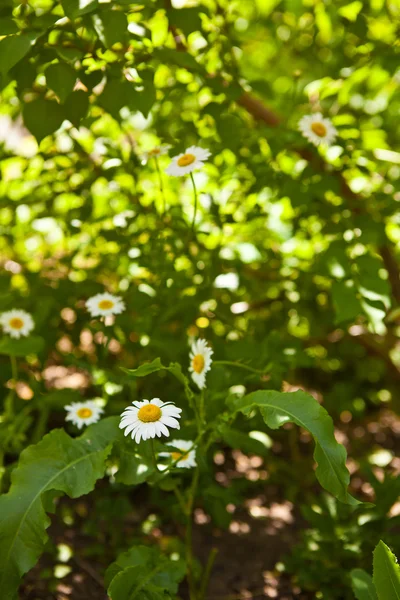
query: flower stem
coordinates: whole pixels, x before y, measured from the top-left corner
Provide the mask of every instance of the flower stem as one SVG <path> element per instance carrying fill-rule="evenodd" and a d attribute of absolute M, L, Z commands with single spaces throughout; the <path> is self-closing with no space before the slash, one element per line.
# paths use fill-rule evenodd
<path fill-rule="evenodd" d="M 150 438 L 150 441 L 152 456 L 155 472 L 159 471 L 157 464 L 157 460 L 155 451 L 154 446 L 154 442 L 153 438 Z"/>
<path fill-rule="evenodd" d="M 162 201 L 163 202 L 162 207 L 162 215 L 165 215 L 166 211 L 166 204 L 165 193 L 164 189 L 162 176 L 157 156 L 154 156 L 154 158 L 156 169 L 158 175 L 160 191 L 161 191 Z"/>
<path fill-rule="evenodd" d="M 189 590 L 190 600 L 197 600 L 197 590 L 193 572 L 193 559 L 192 538 L 193 508 L 199 477 L 199 468 L 196 467 L 189 492 L 189 496 L 187 506 L 187 522 L 185 544 L 186 553 L 187 575 Z"/>
<path fill-rule="evenodd" d="M 17 361 L 15 356 L 10 355 L 11 368 L 12 378 L 12 388 L 6 400 L 5 413 L 9 420 L 11 420 L 14 414 L 14 399 L 16 392 L 16 387 L 18 375 Z"/>
<path fill-rule="evenodd" d="M 196 231 L 195 230 L 195 224 L 197 212 L 198 200 L 198 196 L 193 174 L 191 171 L 190 176 L 192 182 L 194 194 L 194 209 L 192 225 L 192 232 Z"/>

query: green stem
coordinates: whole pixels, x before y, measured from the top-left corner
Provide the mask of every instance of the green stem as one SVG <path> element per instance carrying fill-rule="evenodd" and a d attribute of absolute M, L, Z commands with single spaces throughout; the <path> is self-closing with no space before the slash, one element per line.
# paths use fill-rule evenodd
<path fill-rule="evenodd" d="M 175 486 L 173 489 L 175 495 L 178 501 L 180 507 L 183 512 L 184 515 L 186 515 L 187 511 L 187 507 L 183 496 L 178 487 L 179 486 Z"/>
<path fill-rule="evenodd" d="M 198 196 L 196 187 L 193 175 L 193 173 L 190 173 L 190 177 L 192 182 L 194 194 L 194 209 L 192 225 L 192 231 L 194 234 L 195 230 L 195 224 L 197 212 L 198 200 Z"/>
<path fill-rule="evenodd" d="M 192 537 L 192 529 L 193 517 L 192 513 L 199 477 L 199 468 L 196 467 L 189 493 L 187 508 L 187 523 L 185 543 L 187 571 L 187 576 L 189 587 L 189 592 L 190 600 L 197 600 L 197 595 L 196 584 L 193 572 L 193 560 Z"/>
<path fill-rule="evenodd" d="M 152 456 L 154 467 L 156 472 L 159 471 L 157 464 L 157 460 L 155 451 L 154 446 L 154 442 L 153 438 L 150 438 L 150 442 L 152 454 Z"/>
<path fill-rule="evenodd" d="M 261 375 L 264 375 L 268 372 L 265 370 L 259 370 L 239 362 L 227 361 L 221 360 L 223 361 L 215 361 L 214 360 L 213 365 L 217 366 L 220 365 L 224 365 L 231 366 L 244 369 L 253 373 Z"/>
<path fill-rule="evenodd" d="M 213 547 L 210 552 L 204 572 L 202 578 L 202 582 L 199 596 L 199 600 L 206 600 L 206 595 L 209 582 L 211 573 L 216 557 L 218 553 L 218 549 Z"/>
<path fill-rule="evenodd" d="M 203 428 L 205 421 L 205 390 L 203 389 L 201 390 L 200 401 L 200 417 L 201 425 Z"/>
<path fill-rule="evenodd" d="M 162 176 L 157 156 L 154 156 L 154 158 L 157 174 L 158 174 L 159 184 L 160 189 L 163 203 L 162 208 L 162 215 L 165 215 L 166 209 L 166 202 L 164 189 Z"/>

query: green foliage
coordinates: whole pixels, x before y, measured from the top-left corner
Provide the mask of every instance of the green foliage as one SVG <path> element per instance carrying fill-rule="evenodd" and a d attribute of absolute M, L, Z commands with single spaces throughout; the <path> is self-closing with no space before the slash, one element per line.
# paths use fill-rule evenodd
<path fill-rule="evenodd" d="M 46 530 L 50 523 L 43 505 L 43 494 L 53 490 L 64 493 L 73 498 L 79 497 L 93 490 L 96 480 L 103 476 L 105 468 L 105 461 L 110 452 L 115 433 L 115 418 L 110 418 L 88 428 L 80 438 L 72 439 L 62 430 L 55 430 L 48 434 L 37 445 L 27 448 L 21 455 L 18 467 L 12 472 L 12 485 L 9 492 L 0 498 L 0 571 L 1 575 L 0 586 L 4 600 L 14 600 L 17 596 L 17 589 L 21 576 L 35 564 L 41 553 L 47 539 Z"/>
<path fill-rule="evenodd" d="M 312 396 L 300 391 L 293 393 L 282 393 L 271 391 L 257 391 L 239 400 L 234 402 L 233 408 L 248 415 L 256 408 L 259 409 L 267 426 L 273 429 L 279 428 L 286 423 L 292 422 L 310 432 L 315 441 L 314 457 L 317 463 L 316 475 L 321 485 L 343 502 L 356 506 L 359 502 L 349 494 L 347 489 L 350 477 L 346 465 L 346 453 L 344 447 L 336 442 L 334 435 L 333 423 L 327 412 Z"/>

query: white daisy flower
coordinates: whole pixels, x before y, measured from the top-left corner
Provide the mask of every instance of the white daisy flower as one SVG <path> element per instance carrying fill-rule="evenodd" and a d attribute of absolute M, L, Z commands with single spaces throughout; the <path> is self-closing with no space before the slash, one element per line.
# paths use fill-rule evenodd
<path fill-rule="evenodd" d="M 121 415 L 120 429 L 125 429 L 124 434 L 126 437 L 129 433 L 132 439 L 139 443 L 141 439 L 145 440 L 163 435 L 169 436 L 169 428 L 179 429 L 180 427 L 178 420 L 181 416 L 181 409 L 177 407 L 171 402 L 164 403 L 158 398 L 153 398 L 151 401 L 147 400 L 132 402 L 133 406 L 127 407 Z"/>
<path fill-rule="evenodd" d="M 172 158 L 172 161 L 166 170 L 169 175 L 176 176 L 182 176 L 202 167 L 203 167 L 203 162 L 207 160 L 212 154 L 207 150 L 196 146 L 192 146 L 186 149 L 185 153 L 181 154 Z"/>
<path fill-rule="evenodd" d="M 24 310 L 15 309 L 5 312 L 0 315 L 0 323 L 3 328 L 4 332 L 14 338 L 27 337 L 34 328 L 34 322 L 32 316 Z"/>
<path fill-rule="evenodd" d="M 193 380 L 198 386 L 201 389 L 205 388 L 206 373 L 210 370 L 212 362 L 211 358 L 213 351 L 208 345 L 206 340 L 200 339 L 193 343 L 191 347 L 190 358 L 191 361 L 189 369 Z"/>
<path fill-rule="evenodd" d="M 175 449 L 170 452 L 160 452 L 159 455 L 160 457 L 164 457 L 171 458 L 172 462 L 178 461 L 175 466 L 179 468 L 192 468 L 197 466 L 195 449 L 194 451 L 193 446 L 193 442 L 186 440 L 175 440 L 166 444 L 167 446 L 171 446 Z"/>
<path fill-rule="evenodd" d="M 323 144 L 330 145 L 334 142 L 337 135 L 337 131 L 333 125 L 330 119 L 326 118 L 325 119 L 321 113 L 314 113 L 316 114 L 303 116 L 298 125 L 299 129 L 302 133 L 303 136 L 316 146 Z"/>
<path fill-rule="evenodd" d="M 70 421 L 80 429 L 85 425 L 87 426 L 97 422 L 104 410 L 97 405 L 95 401 L 91 400 L 89 401 L 72 403 L 64 407 L 67 412 L 66 421 Z"/>
<path fill-rule="evenodd" d="M 172 145 L 164 144 L 159 146 L 155 147 L 151 150 L 143 153 L 143 158 L 147 161 L 151 159 L 152 158 L 157 158 L 160 156 L 167 154 Z"/>
<path fill-rule="evenodd" d="M 87 309 L 93 317 L 100 316 L 105 316 L 114 315 L 122 313 L 125 309 L 125 304 L 120 297 L 111 294 L 107 293 L 98 294 L 90 298 L 86 302 L 86 307 Z"/>

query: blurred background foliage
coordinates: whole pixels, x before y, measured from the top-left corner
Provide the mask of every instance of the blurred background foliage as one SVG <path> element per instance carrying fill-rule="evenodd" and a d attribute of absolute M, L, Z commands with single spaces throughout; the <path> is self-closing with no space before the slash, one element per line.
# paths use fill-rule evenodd
<path fill-rule="evenodd" d="M 217 415 L 229 388 L 236 394 L 260 387 L 289 390 L 302 388 L 312 392 L 332 414 L 353 459 L 354 474 L 362 467 L 397 474 L 400 466 L 395 454 L 399 429 L 397 392 L 400 378 L 400 286 L 398 258 L 400 240 L 399 45 L 400 4 L 395 0 L 324 1 L 320 0 L 159 0 L 142 2 L 86 0 L 3 0 L 0 9 L 0 311 L 20 307 L 34 314 L 36 340 L 21 363 L 17 391 L 22 419 L 16 421 L 8 457 L 11 465 L 28 441 L 37 441 L 49 428 L 63 424 L 66 400 L 103 396 L 112 415 L 136 397 L 175 396 L 179 385 L 162 374 L 139 380 L 134 388 L 117 367 L 133 368 L 150 359 L 188 363 L 188 337 L 204 336 L 212 343 L 216 358 L 243 362 L 271 373 L 260 382 L 258 375 L 216 366 L 210 374 L 209 385 L 215 397 L 207 410 Z M 389 506 L 373 519 L 382 525 L 364 534 L 352 515 L 338 515 L 319 498 L 333 525 L 321 531 L 308 511 L 306 536 L 323 538 L 303 541 L 291 568 L 297 573 L 318 556 L 338 563 L 320 565 L 312 577 L 302 576 L 299 584 L 325 598 L 344 598 L 343 588 L 335 595 L 325 573 L 359 565 L 368 567 L 371 549 L 387 526 L 387 516 L 399 496 L 395 493 Z M 210 149 L 213 158 L 194 176 L 201 200 L 196 235 L 192 235 L 193 194 L 189 179 L 171 178 L 163 172 L 169 157 L 146 160 L 145 153 L 161 143 L 171 144 L 171 157 L 193 144 Z M 311 448 L 300 440 L 301 468 L 277 469 L 288 458 L 275 451 L 270 468 L 292 501 L 308 501 L 315 491 L 307 473 L 311 468 Z M 113 336 L 107 361 L 102 354 L 103 325 L 89 319 L 83 302 L 104 289 L 123 296 L 128 310 L 108 327 Z M 315 110 L 330 118 L 338 131 L 338 141 L 329 148 L 314 149 L 297 130 L 298 119 Z M 340 518 L 355 554 L 354 565 L 342 551 L 330 553 Z M 375 499 L 374 485 L 358 473 L 353 486 L 370 501 Z M 0 378 L 5 394 L 11 373 L 5 349 L 1 359 Z M 214 514 L 228 503 L 221 488 L 217 487 Z M 218 523 L 227 525 L 224 507 Z"/>

